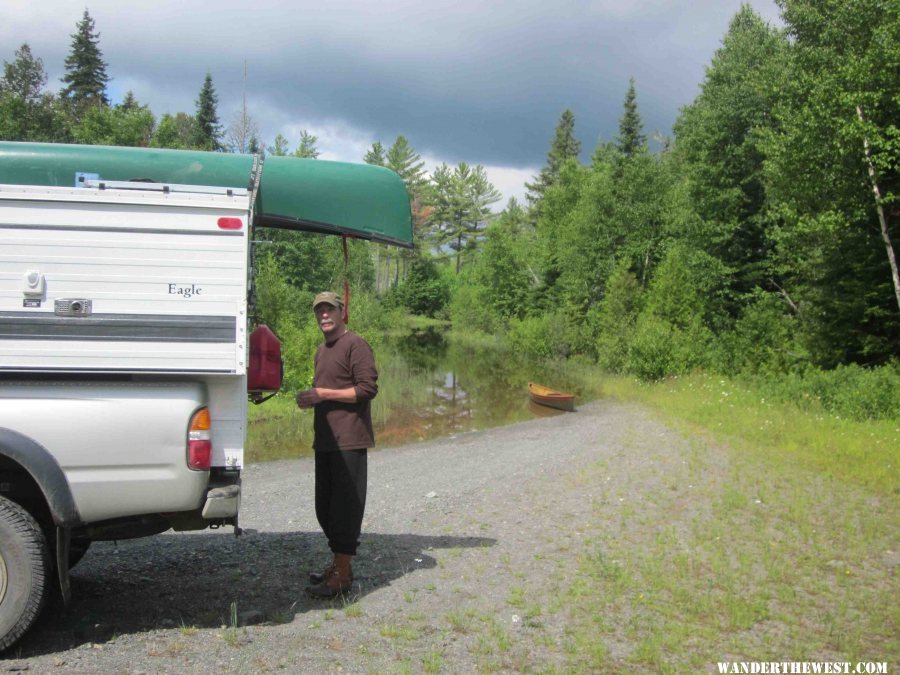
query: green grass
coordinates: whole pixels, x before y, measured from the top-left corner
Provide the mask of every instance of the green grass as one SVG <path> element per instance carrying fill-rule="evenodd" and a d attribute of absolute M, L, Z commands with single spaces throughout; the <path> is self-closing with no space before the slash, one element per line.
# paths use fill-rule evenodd
<path fill-rule="evenodd" d="M 693 376 L 647 386 L 610 378 L 606 390 L 623 400 L 638 401 L 651 407 L 671 426 L 682 429 L 691 446 L 679 465 L 658 469 L 649 464 L 645 472 L 666 472 L 657 479 L 664 488 L 642 495 L 639 508 L 618 510 L 614 522 L 598 500 L 592 534 L 579 557 L 578 574 L 563 589 L 564 602 L 557 608 L 568 615 L 566 655 L 570 669 L 629 669 L 669 672 L 698 671 L 727 656 L 747 660 L 789 660 L 897 661 L 900 656 L 900 613 L 895 602 L 900 586 L 891 561 L 900 535 L 900 473 L 897 469 L 900 421 L 855 422 L 781 403 L 775 405 L 753 390 L 715 376 Z M 648 453 L 647 441 L 624 433 L 625 452 Z M 624 640 L 631 652 L 611 663 L 606 645 Z M 609 467 L 598 462 L 594 478 L 599 484 Z"/>
<path fill-rule="evenodd" d="M 670 379 L 655 385 L 641 385 L 624 378 L 609 378 L 605 386 L 607 393 L 625 400 L 636 400 L 649 405 L 690 432 L 699 432 L 709 438 L 725 442 L 739 451 L 752 452 L 777 467 L 800 466 L 837 480 L 847 481 L 885 495 L 900 493 L 900 418 L 891 420 L 854 421 L 816 410 L 807 410 L 788 404 L 766 400 L 765 394 L 721 377 L 709 374 Z"/>
<path fill-rule="evenodd" d="M 381 636 L 391 640 L 410 641 L 414 640 L 419 636 L 419 631 L 414 627 L 409 625 L 391 624 L 385 624 L 379 627 L 379 632 Z"/>

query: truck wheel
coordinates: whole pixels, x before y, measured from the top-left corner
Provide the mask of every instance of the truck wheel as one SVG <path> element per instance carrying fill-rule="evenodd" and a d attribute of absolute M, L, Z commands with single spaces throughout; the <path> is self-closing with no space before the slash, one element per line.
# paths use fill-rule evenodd
<path fill-rule="evenodd" d="M 48 548 L 42 531 L 32 516 L 16 503 L 0 496 L 0 653 L 15 642 L 32 624 L 40 612 L 48 594 L 50 565 Z"/>

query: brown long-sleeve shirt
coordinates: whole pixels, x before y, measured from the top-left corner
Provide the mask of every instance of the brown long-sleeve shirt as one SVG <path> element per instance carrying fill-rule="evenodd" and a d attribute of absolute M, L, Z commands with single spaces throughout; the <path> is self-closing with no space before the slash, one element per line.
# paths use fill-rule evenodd
<path fill-rule="evenodd" d="M 315 437 L 313 447 L 317 452 L 369 448 L 375 445 L 369 401 L 376 396 L 378 375 L 371 346 L 361 337 L 351 331 L 347 331 L 333 342 L 320 344 L 315 356 L 315 372 L 313 387 L 332 389 L 354 388 L 357 400 L 354 404 L 326 400 L 315 405 L 314 422 Z"/>

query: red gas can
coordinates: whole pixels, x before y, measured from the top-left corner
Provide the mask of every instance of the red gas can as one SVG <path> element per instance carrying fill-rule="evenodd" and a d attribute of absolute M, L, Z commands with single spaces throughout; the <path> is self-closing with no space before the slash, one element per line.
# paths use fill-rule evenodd
<path fill-rule="evenodd" d="M 278 391 L 281 387 L 283 375 L 283 365 L 281 351 L 281 343 L 272 331 L 265 325 L 258 325 L 250 335 L 250 349 L 248 374 L 248 391 L 252 393 Z"/>

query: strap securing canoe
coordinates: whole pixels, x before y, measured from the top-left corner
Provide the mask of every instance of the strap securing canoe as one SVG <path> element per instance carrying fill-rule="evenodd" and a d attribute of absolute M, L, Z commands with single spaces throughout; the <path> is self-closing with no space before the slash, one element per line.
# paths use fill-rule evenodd
<path fill-rule="evenodd" d="M 349 259 L 348 252 L 347 235 L 342 235 L 342 240 L 344 264 L 344 306 L 342 319 L 345 325 L 349 323 L 349 305 L 350 299 L 349 276 Z"/>

